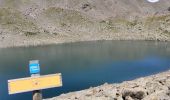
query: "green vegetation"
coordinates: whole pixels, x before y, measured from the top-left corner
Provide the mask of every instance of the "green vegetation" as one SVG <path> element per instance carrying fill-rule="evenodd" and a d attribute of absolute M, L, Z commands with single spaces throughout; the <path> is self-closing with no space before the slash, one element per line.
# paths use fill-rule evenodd
<path fill-rule="evenodd" d="M 49 7 L 51 8 L 46 9 L 44 12 L 45 16 L 49 19 L 48 20 L 54 21 L 57 25 L 58 23 L 62 26 L 66 26 L 66 23 L 71 24 L 78 25 L 88 23 L 90 23 L 90 20 L 86 17 L 84 16 L 80 13 L 76 11 L 63 9 L 61 8 Z"/>
<path fill-rule="evenodd" d="M 147 18 L 144 24 L 146 28 L 147 26 L 148 30 L 155 30 L 155 31 L 165 35 L 170 35 L 170 33 L 167 28 L 170 27 L 170 14 L 166 15 L 156 16 L 149 17 Z"/>
<path fill-rule="evenodd" d="M 169 35 L 170 35 L 170 31 L 166 30 L 165 29 L 162 33 Z"/>
<path fill-rule="evenodd" d="M 158 23 L 156 24 L 161 23 L 166 23 L 170 21 L 170 14 L 166 15 L 158 16 L 154 16 L 146 18 L 145 25 L 149 25 L 154 23 Z"/>
<path fill-rule="evenodd" d="M 14 31 L 18 33 L 21 32 L 25 34 L 23 35 L 30 36 L 34 36 L 40 33 L 39 28 L 36 26 L 39 24 L 42 33 L 51 33 L 55 35 L 59 34 L 58 30 L 61 31 L 65 31 L 66 33 L 73 32 L 88 33 L 92 33 L 96 34 L 93 32 L 100 33 L 104 33 L 108 32 L 113 33 L 122 33 L 127 32 L 125 33 L 131 32 L 129 33 L 135 32 L 133 33 L 148 32 L 155 32 L 165 34 L 170 34 L 169 29 L 166 28 L 169 27 L 170 19 L 170 14 L 168 15 L 157 16 L 153 16 L 141 19 L 130 21 L 128 19 L 122 18 L 109 18 L 105 20 L 96 20 L 78 11 L 65 9 L 62 8 L 50 7 L 46 9 L 44 7 L 43 11 L 39 14 L 39 17 L 41 22 L 42 18 L 44 22 L 36 23 L 32 20 L 27 18 L 29 17 L 28 16 L 24 16 L 20 11 L 16 9 L 6 8 L 0 8 L 0 23 L 2 27 L 9 30 L 10 31 Z M 44 24 L 43 28 L 40 24 Z M 39 21 L 39 19 L 35 19 L 37 20 L 37 22 Z M 47 26 L 44 25 L 48 24 L 47 25 Z M 25 2 L 24 0 L 22 1 Z M 75 31 L 74 29 L 75 26 Z"/>
<path fill-rule="evenodd" d="M 17 31 L 29 30 L 36 31 L 38 30 L 36 25 L 25 17 L 17 10 L 9 8 L 0 8 L 0 24 L 4 27 L 10 29 L 8 30 Z"/>
<path fill-rule="evenodd" d="M 37 33 L 35 32 L 25 32 L 23 33 L 27 36 L 37 35 Z"/>
<path fill-rule="evenodd" d="M 16 0 L 18 1 L 14 0 L 3 0 L 3 2 L 5 6 L 5 7 L 16 8 L 20 5 L 21 5 L 28 4 L 26 5 L 30 4 L 30 0 Z"/>
<path fill-rule="evenodd" d="M 148 17 L 147 20 L 150 21 L 165 21 L 169 16 L 170 18 L 170 14 L 167 15 L 157 16 Z"/>

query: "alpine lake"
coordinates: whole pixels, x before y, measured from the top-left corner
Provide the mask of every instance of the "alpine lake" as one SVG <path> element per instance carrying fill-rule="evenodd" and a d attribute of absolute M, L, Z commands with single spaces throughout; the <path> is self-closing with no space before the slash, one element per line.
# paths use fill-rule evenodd
<path fill-rule="evenodd" d="M 55 45 L 51 45 L 31 47 L 1 48 L 0 51 L 0 100 L 32 100 L 32 92 L 28 92 L 15 94 L 11 95 L 8 94 L 8 80 L 13 79 L 28 77 L 30 77 L 29 68 L 29 60 L 39 60 L 40 64 L 41 75 L 46 75 L 50 74 L 61 73 L 62 75 L 63 86 L 62 87 L 47 89 L 42 90 L 43 99 L 53 97 L 65 93 L 82 90 L 101 85 L 107 82 L 111 84 L 114 83 L 118 83 L 154 74 L 169 70 L 170 66 L 170 42 L 143 41 L 93 41 L 89 42 L 85 42 L 67 43 Z"/>

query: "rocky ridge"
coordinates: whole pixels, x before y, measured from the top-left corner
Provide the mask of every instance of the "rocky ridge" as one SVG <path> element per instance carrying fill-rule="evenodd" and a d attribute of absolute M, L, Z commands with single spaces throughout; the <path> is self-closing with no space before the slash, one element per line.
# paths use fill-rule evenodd
<path fill-rule="evenodd" d="M 130 81 L 126 81 L 122 83 L 116 84 L 106 84 L 96 87 L 92 87 L 88 89 L 76 92 L 73 92 L 65 94 L 61 94 L 60 96 L 49 99 L 44 99 L 47 100 L 170 100 L 170 71 L 166 71 L 168 72 L 165 72 L 150 76 L 141 78 L 134 80 Z"/>

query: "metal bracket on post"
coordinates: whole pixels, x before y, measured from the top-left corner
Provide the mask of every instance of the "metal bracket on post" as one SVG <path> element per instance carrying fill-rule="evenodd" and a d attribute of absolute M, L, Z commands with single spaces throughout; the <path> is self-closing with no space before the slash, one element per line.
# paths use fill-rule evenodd
<path fill-rule="evenodd" d="M 29 62 L 29 66 L 31 77 L 41 76 L 40 75 L 40 70 L 39 61 L 37 60 L 33 60 Z M 42 100 L 42 95 L 41 90 L 37 90 L 33 91 L 33 100 Z M 35 82 L 36 85 L 38 82 Z"/>

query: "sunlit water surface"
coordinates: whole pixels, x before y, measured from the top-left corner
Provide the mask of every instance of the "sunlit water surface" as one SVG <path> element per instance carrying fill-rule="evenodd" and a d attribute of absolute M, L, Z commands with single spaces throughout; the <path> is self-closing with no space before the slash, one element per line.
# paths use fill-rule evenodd
<path fill-rule="evenodd" d="M 56 73 L 62 73 L 63 81 L 63 87 L 43 90 L 43 98 L 49 98 L 64 93 L 85 89 L 103 84 L 106 82 L 109 83 L 116 83 L 137 78 L 140 77 L 149 75 L 168 70 L 170 67 L 170 43 L 168 42 L 139 41 L 98 41 L 94 42 L 90 42 L 70 43 L 55 45 L 53 45 L 24 48 L 14 48 L 0 49 L 0 100 L 32 100 L 32 92 L 23 93 L 11 95 L 8 95 L 7 80 L 12 79 L 21 78 L 30 76 L 28 66 L 29 60 L 36 59 L 40 60 L 41 71 L 41 75 L 51 74 Z"/>

